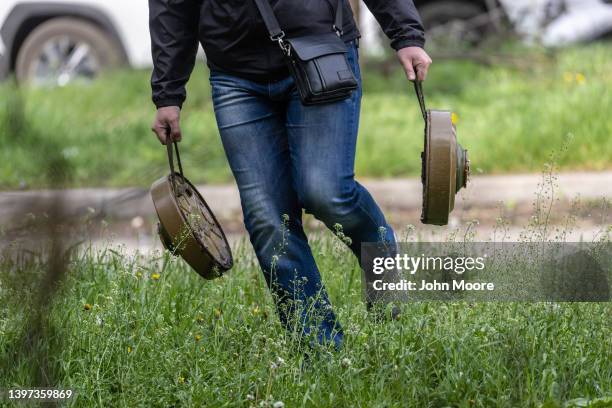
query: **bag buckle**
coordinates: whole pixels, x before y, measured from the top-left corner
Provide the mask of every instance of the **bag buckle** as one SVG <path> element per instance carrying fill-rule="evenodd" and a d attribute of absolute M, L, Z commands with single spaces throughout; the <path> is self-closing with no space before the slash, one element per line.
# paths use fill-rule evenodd
<path fill-rule="evenodd" d="M 342 29 L 338 27 L 334 24 L 332 27 L 333 29 L 340 38 L 343 34 L 343 30 Z"/>
<path fill-rule="evenodd" d="M 271 35 L 270 38 L 272 41 L 276 41 L 283 52 L 286 56 L 290 56 L 291 52 L 291 48 L 289 44 L 284 41 L 285 34 L 282 30 L 279 34 L 275 35 Z"/>
<path fill-rule="evenodd" d="M 281 29 L 280 33 L 279 33 L 275 35 L 270 35 L 270 39 L 273 41 L 277 41 L 282 40 L 285 36 L 284 30 L 283 32 Z"/>

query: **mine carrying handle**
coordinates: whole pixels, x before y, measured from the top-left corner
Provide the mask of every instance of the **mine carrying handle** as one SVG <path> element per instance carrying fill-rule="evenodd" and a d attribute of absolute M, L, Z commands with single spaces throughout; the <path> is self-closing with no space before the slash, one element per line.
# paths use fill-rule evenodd
<path fill-rule="evenodd" d="M 168 157 L 169 166 L 171 171 L 171 176 L 175 174 L 174 162 L 173 153 L 173 145 L 175 151 L 180 175 L 184 179 L 183 169 L 182 166 L 178 147 L 178 143 L 174 140 L 170 143 L 171 138 L 170 133 L 170 129 L 166 129 L 166 145 Z"/>
<path fill-rule="evenodd" d="M 422 81 L 415 79 L 414 84 L 414 86 L 419 103 L 423 118 L 424 118 L 425 122 L 427 122 L 427 111 L 425 101 L 422 84 Z"/>

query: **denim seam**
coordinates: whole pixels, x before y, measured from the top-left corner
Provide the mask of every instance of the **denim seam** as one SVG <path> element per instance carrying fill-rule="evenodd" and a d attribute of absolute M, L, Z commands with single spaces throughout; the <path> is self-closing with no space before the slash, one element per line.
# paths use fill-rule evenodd
<path fill-rule="evenodd" d="M 356 117 L 358 113 L 357 105 L 360 103 L 361 81 L 361 76 L 359 70 L 359 61 L 356 49 L 353 49 L 353 63 L 355 66 L 355 73 L 359 81 L 359 86 L 352 98 L 351 109 L 351 130 L 354 129 L 355 135 L 355 151 L 357 148 L 357 143 L 359 127 L 359 123 Z M 361 197 L 363 187 L 358 183 L 353 175 L 353 182 L 355 183 L 358 194 L 357 201 L 357 206 L 363 214 L 364 213 L 368 219 L 369 218 L 373 225 L 378 228 L 380 227 L 372 215 L 363 207 Z"/>

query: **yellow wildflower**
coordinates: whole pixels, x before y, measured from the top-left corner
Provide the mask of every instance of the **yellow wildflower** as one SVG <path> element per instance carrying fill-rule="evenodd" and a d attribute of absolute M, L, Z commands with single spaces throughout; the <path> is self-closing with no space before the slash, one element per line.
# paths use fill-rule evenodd
<path fill-rule="evenodd" d="M 127 348 L 127 352 L 130 353 L 132 352 L 132 349 L 129 345 Z"/>
<path fill-rule="evenodd" d="M 200 341 L 202 338 L 202 336 L 198 334 L 199 335 L 195 335 L 194 337 L 196 341 Z"/>
<path fill-rule="evenodd" d="M 575 78 L 576 82 L 580 85 L 584 84 L 586 80 L 586 78 L 584 74 L 580 73 L 576 73 Z"/>
<path fill-rule="evenodd" d="M 155 280 L 159 280 L 161 276 L 159 273 L 153 273 L 151 276 L 152 279 Z"/>
<path fill-rule="evenodd" d="M 87 303 L 83 305 L 84 309 L 84 310 L 88 311 L 92 309 L 92 305 L 88 303 Z"/>
<path fill-rule="evenodd" d="M 456 125 L 458 123 L 459 119 L 458 115 L 454 112 L 452 112 L 451 117 L 451 121 L 453 125 Z"/>
<path fill-rule="evenodd" d="M 186 379 L 182 376 L 179 376 L 178 379 L 178 383 L 180 384 L 184 384 L 185 380 Z"/>
<path fill-rule="evenodd" d="M 252 309 L 252 313 L 255 317 L 256 316 L 260 313 L 260 309 L 258 305 L 257 305 Z"/>

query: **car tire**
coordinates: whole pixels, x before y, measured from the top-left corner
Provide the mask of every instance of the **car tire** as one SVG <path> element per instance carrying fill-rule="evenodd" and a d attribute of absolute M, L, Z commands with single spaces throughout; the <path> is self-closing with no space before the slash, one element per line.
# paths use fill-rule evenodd
<path fill-rule="evenodd" d="M 482 8 L 475 4 L 465 1 L 442 0 L 440 1 L 433 1 L 419 8 L 420 15 L 426 30 L 442 24 L 444 24 L 454 20 L 467 20 L 475 17 L 485 12 Z"/>
<path fill-rule="evenodd" d="M 49 20 L 36 27 L 27 37 L 19 50 L 16 62 L 15 71 L 17 79 L 20 83 L 33 82 L 37 79 L 36 72 L 40 59 L 44 57 L 45 47 L 49 46 L 54 41 L 70 41 L 76 44 L 84 45 L 88 53 L 86 57 L 95 62 L 95 68 L 85 72 L 90 79 L 98 75 L 101 71 L 121 65 L 124 61 L 122 47 L 104 30 L 92 23 L 76 18 L 61 17 Z"/>
<path fill-rule="evenodd" d="M 419 10 L 425 30 L 426 36 L 436 28 L 455 21 L 465 21 L 470 20 L 486 12 L 486 10 L 473 2 L 457 0 L 440 0 L 431 2 L 419 8 Z M 477 45 L 482 39 L 489 27 L 481 27 L 474 30 L 470 30 L 467 34 L 465 39 L 462 39 L 464 44 Z M 436 39 L 427 37 L 428 41 L 436 43 Z"/>

